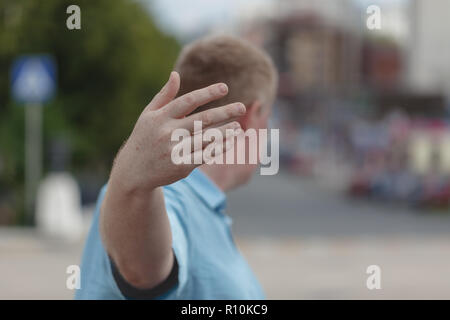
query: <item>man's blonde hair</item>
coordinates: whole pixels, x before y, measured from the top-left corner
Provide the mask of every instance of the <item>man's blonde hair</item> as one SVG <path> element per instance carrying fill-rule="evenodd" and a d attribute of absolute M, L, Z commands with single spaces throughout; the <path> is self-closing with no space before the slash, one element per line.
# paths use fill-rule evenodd
<path fill-rule="evenodd" d="M 175 65 L 175 69 L 181 76 L 181 87 L 178 95 L 182 95 L 193 90 L 199 89 L 215 83 L 222 82 L 227 84 L 229 88 L 229 94 L 221 99 L 208 104 L 197 109 L 196 112 L 234 102 L 242 102 L 248 107 L 257 100 L 265 107 L 273 102 L 278 81 L 277 73 L 270 57 L 262 50 L 244 40 L 230 36 L 214 36 L 200 39 L 186 46 L 181 52 Z"/>

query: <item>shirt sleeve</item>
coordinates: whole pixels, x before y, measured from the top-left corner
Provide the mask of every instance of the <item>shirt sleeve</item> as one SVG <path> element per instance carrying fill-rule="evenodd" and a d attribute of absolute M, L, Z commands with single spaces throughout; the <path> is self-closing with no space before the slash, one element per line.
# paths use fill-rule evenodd
<path fill-rule="evenodd" d="M 174 194 L 169 190 L 165 188 L 164 192 L 167 212 L 171 228 L 172 236 L 172 247 L 177 265 L 177 271 L 178 279 L 177 284 L 172 290 L 161 296 L 157 299 L 185 299 L 187 296 L 189 280 L 188 274 L 189 266 L 189 245 L 186 221 L 186 213 L 182 204 Z"/>
<path fill-rule="evenodd" d="M 115 265 L 112 259 L 108 258 L 110 266 L 110 273 L 115 283 L 116 288 L 120 290 L 121 295 L 127 299 L 182 299 L 186 295 L 188 276 L 188 244 L 186 236 L 186 228 L 183 222 L 185 217 L 182 204 L 178 201 L 176 196 L 169 190 L 164 190 L 164 194 L 167 214 L 169 219 L 172 235 L 172 248 L 174 255 L 174 263 L 171 271 L 168 277 L 156 287 L 149 289 L 143 289 L 137 288 L 128 283 L 121 275 L 118 269 Z"/>

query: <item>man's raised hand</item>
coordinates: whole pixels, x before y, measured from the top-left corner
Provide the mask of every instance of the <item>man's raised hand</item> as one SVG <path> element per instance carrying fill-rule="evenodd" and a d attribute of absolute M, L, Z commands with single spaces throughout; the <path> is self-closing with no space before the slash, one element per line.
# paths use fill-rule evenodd
<path fill-rule="evenodd" d="M 228 87 L 223 83 L 214 84 L 202 89 L 196 90 L 179 97 L 175 99 L 180 87 L 180 78 L 177 72 L 172 72 L 168 81 L 161 90 L 146 107 L 140 116 L 128 140 L 117 157 L 112 173 L 116 172 L 123 185 L 133 189 L 137 187 L 154 188 L 172 183 L 185 177 L 199 164 L 174 164 L 171 158 L 172 148 L 177 144 L 171 140 L 172 132 L 178 128 L 188 129 L 192 136 L 199 133 L 194 132 L 194 121 L 202 121 L 203 127 L 216 128 L 223 132 L 224 141 L 216 141 L 201 144 L 201 148 L 205 149 L 210 144 L 222 143 L 224 150 L 232 145 L 234 137 L 228 139 L 225 133 L 227 129 L 237 130 L 241 127 L 235 120 L 246 113 L 245 106 L 241 103 L 234 103 L 192 114 L 197 108 L 212 101 L 220 99 L 228 93 Z M 183 143 L 191 143 L 193 137 L 189 138 Z M 194 153 L 202 150 L 191 149 L 194 157 Z"/>

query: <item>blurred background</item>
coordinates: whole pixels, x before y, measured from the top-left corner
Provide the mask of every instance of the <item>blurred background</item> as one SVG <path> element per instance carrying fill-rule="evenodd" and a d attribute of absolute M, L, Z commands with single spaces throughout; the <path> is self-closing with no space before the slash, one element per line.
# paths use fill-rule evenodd
<path fill-rule="evenodd" d="M 114 155 L 130 132 L 140 112 L 165 82 L 179 51 L 185 43 L 210 33 L 231 33 L 245 38 L 268 51 L 278 67 L 280 82 L 270 127 L 280 129 L 280 172 L 275 176 L 258 176 L 248 185 L 230 194 L 228 209 L 238 245 L 257 274 L 270 299 L 385 299 L 450 299 L 450 208 L 450 62 L 449 21 L 450 2 L 446 0 L 319 0 L 147 0 L 70 0 L 0 0 L 0 299 L 71 299 L 74 292 L 66 288 L 66 267 L 78 264 L 98 192 L 107 179 Z M 366 269 L 370 264 L 381 267 L 381 290 L 368 290 Z M 81 29 L 69 30 L 65 22 L 71 14 L 65 10 L 74 3 L 81 9 Z M 374 11 L 366 12 L 370 4 L 380 7 L 381 28 L 368 28 Z"/>

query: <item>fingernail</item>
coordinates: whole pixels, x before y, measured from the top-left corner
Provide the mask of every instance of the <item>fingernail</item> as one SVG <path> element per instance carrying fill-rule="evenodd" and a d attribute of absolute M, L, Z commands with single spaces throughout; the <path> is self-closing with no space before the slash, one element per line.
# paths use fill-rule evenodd
<path fill-rule="evenodd" d="M 222 94 L 223 92 L 223 94 L 228 92 L 228 88 L 226 84 L 222 83 L 219 85 L 219 88 L 221 92 Z"/>
<path fill-rule="evenodd" d="M 246 109 L 244 105 L 245 104 L 239 103 L 237 104 L 237 108 L 240 114 L 242 114 L 246 112 Z"/>

